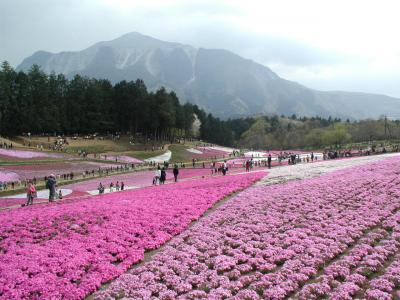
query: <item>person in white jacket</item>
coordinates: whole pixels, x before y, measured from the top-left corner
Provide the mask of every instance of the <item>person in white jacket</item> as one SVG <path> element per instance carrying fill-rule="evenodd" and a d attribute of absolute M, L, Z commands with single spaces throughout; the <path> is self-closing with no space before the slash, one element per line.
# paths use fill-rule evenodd
<path fill-rule="evenodd" d="M 153 180 L 153 184 L 156 185 L 160 182 L 161 172 L 161 170 L 159 166 L 155 172 L 155 174 Z"/>

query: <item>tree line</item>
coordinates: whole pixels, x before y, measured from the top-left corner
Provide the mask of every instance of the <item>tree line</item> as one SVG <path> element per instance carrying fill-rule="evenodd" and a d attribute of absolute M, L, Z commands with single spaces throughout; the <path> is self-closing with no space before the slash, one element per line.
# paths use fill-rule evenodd
<path fill-rule="evenodd" d="M 273 115 L 237 119 L 221 120 L 190 103 L 181 104 L 174 91 L 168 92 L 164 87 L 154 91 L 149 91 L 142 80 L 119 82 L 113 85 L 109 80 L 89 78 L 77 75 L 70 79 L 61 74 L 45 74 L 36 64 L 27 72 L 15 71 L 7 62 L 3 62 L 0 69 L 0 135 L 11 136 L 29 132 L 33 134 L 49 133 L 80 134 L 98 133 L 102 134 L 119 132 L 142 136 L 147 140 L 173 141 L 177 138 L 195 137 L 205 141 L 223 145 L 259 149 L 283 149 L 313 147 L 317 148 L 329 145 L 339 146 L 347 142 L 359 142 L 382 139 L 400 139 L 400 121 L 390 121 L 383 118 L 378 120 L 344 121 L 337 118 L 301 117 L 294 115 L 289 117 Z M 200 125 L 197 131 L 192 129 L 196 119 Z"/>
<path fill-rule="evenodd" d="M 174 92 L 167 92 L 165 88 L 161 88 L 154 92 L 148 91 L 143 81 L 139 79 L 135 81 L 121 81 L 114 85 L 107 79 L 95 79 L 76 75 L 71 79 L 66 78 L 63 74 L 45 74 L 36 64 L 27 72 L 16 72 L 7 62 L 3 62 L 0 71 L 0 134 L 10 136 L 29 132 L 33 134 L 50 133 L 78 134 L 95 133 L 122 133 L 139 134 L 153 140 L 172 140 L 176 137 L 193 137 L 192 126 L 196 116 L 200 121 L 200 133 L 201 137 L 213 142 L 231 143 L 233 141 L 224 137 L 232 135 L 223 122 L 190 103 L 180 104 L 178 97 Z"/>
<path fill-rule="evenodd" d="M 278 116 L 266 117 L 264 116 L 251 119 L 250 126 L 237 138 L 237 145 L 248 148 L 261 149 L 277 149 L 312 148 L 316 149 L 327 148 L 339 148 L 348 146 L 348 144 L 352 144 L 381 141 L 390 141 L 398 144 L 400 138 L 400 120 L 388 120 L 383 116 L 376 120 L 370 119 L 354 121 L 347 120 L 343 121 L 338 118 L 305 117 L 299 118 L 295 116 L 288 117 L 282 116 Z"/>

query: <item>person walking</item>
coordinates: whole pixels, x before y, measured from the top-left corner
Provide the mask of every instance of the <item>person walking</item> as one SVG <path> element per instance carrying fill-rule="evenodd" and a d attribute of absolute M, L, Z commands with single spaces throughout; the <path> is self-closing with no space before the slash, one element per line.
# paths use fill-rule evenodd
<path fill-rule="evenodd" d="M 26 207 L 27 205 L 31 205 L 33 204 L 33 200 L 37 195 L 36 189 L 35 186 L 31 180 L 28 183 L 27 190 L 26 188 L 27 196 L 27 200 Z"/>
<path fill-rule="evenodd" d="M 226 161 L 225 160 L 222 166 L 222 172 L 224 176 L 225 176 L 228 169 Z"/>
<path fill-rule="evenodd" d="M 269 154 L 268 157 L 267 161 L 268 163 L 268 168 L 270 169 L 271 168 L 271 164 L 272 160 L 271 154 Z"/>
<path fill-rule="evenodd" d="M 179 173 L 178 165 L 176 163 L 174 166 L 173 172 L 174 178 L 174 182 L 177 182 L 177 180 Z"/>
<path fill-rule="evenodd" d="M 250 162 L 248 159 L 245 164 L 246 172 L 249 172 L 250 170 Z"/>
<path fill-rule="evenodd" d="M 159 165 L 157 169 L 155 172 L 155 174 L 153 180 L 153 184 L 156 185 L 157 185 L 157 181 L 158 183 L 160 182 L 161 172 Z"/>
<path fill-rule="evenodd" d="M 121 191 L 123 191 L 125 186 L 123 181 L 122 183 L 121 181 Z"/>
<path fill-rule="evenodd" d="M 53 202 L 55 197 L 56 189 L 56 179 L 54 174 L 51 174 L 48 178 L 46 184 L 46 188 L 49 189 L 49 202 Z"/>
<path fill-rule="evenodd" d="M 104 187 L 100 181 L 98 188 L 99 194 L 103 194 L 104 192 Z"/>
<path fill-rule="evenodd" d="M 164 184 L 166 180 L 166 172 L 164 166 L 161 170 L 160 179 L 160 184 Z"/>
<path fill-rule="evenodd" d="M 312 151 L 311 156 L 311 160 L 313 163 L 314 159 L 314 153 Z"/>
<path fill-rule="evenodd" d="M 114 186 L 113 182 L 111 182 L 109 188 L 111 193 L 112 192 L 114 191 Z"/>
<path fill-rule="evenodd" d="M 119 191 L 120 189 L 120 185 L 118 180 L 116 183 L 116 191 Z"/>

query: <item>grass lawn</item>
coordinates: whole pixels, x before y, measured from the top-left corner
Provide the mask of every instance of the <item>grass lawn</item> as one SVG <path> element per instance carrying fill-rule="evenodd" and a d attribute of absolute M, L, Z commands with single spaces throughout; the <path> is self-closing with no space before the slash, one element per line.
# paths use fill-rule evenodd
<path fill-rule="evenodd" d="M 129 142 L 125 141 L 100 140 L 72 140 L 67 148 L 69 152 L 76 152 L 80 150 L 84 150 L 89 153 L 95 153 L 116 152 L 130 151 L 130 146 Z"/>
<path fill-rule="evenodd" d="M 190 151 L 189 153 L 186 149 L 191 148 L 186 145 L 180 144 L 174 144 L 169 146 L 169 150 L 172 152 L 171 161 L 172 162 L 186 162 L 191 160 Z"/>

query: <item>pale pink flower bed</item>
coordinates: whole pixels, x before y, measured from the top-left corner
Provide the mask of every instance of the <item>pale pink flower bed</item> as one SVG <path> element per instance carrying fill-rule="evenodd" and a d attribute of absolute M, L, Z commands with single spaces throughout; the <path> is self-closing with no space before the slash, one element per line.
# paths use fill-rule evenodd
<path fill-rule="evenodd" d="M 136 164 L 142 164 L 143 162 L 143 161 L 133 157 L 124 155 L 118 156 L 109 155 L 105 156 L 106 155 L 101 155 L 101 159 L 117 162 L 123 163 Z"/>
<path fill-rule="evenodd" d="M 15 181 L 19 180 L 19 178 L 18 174 L 13 172 L 7 171 L 2 171 L 0 168 L 0 181 L 3 182 L 8 182 Z"/>
<path fill-rule="evenodd" d="M 238 157 L 240 158 L 236 158 L 228 160 L 227 159 L 227 163 L 228 167 L 235 168 L 243 168 L 245 165 L 246 161 L 250 160 L 252 158 L 248 157 Z M 288 163 L 284 161 L 282 161 L 280 165 L 279 162 L 275 160 L 274 159 L 271 163 L 271 167 L 272 166 L 284 165 Z M 262 157 L 262 158 L 266 163 L 267 158 L 268 157 Z M 264 162 L 260 162 L 262 166 L 264 166 Z M 222 163 L 223 162 L 219 162 L 218 165 L 221 165 Z M 255 166 L 255 163 L 252 165 Z"/>
<path fill-rule="evenodd" d="M 146 250 L 156 249 L 170 239 L 184 230 L 192 221 L 196 220 L 217 201 L 232 193 L 245 188 L 261 178 L 265 174 L 261 173 L 210 178 L 99 196 L 77 201 L 68 201 L 58 204 L 40 205 L 0 212 L 0 274 L 0 299 L 81 299 L 98 288 L 102 284 L 123 273 L 133 264 L 142 260 Z"/>
<path fill-rule="evenodd" d="M 293 299 L 366 299 L 370 300 L 399 299 L 400 293 L 400 160 L 396 158 L 372 164 L 338 171 L 320 177 L 277 185 L 252 187 L 231 199 L 214 212 L 174 239 L 160 252 L 153 256 L 151 260 L 121 276 L 103 291 L 95 293 L 95 299 L 118 299 L 124 297 L 134 299 Z"/>
<path fill-rule="evenodd" d="M 270 153 L 272 157 L 278 157 L 281 153 L 284 154 L 288 155 L 289 153 L 298 155 L 303 154 L 311 154 L 311 151 L 297 150 L 271 150 L 267 151 L 263 150 L 258 150 L 254 151 L 260 153 L 260 157 L 264 157 L 267 158 Z M 246 156 L 251 158 L 251 154 Z"/>
<path fill-rule="evenodd" d="M 187 160 L 193 159 L 194 158 L 199 160 L 214 159 L 215 157 L 220 158 L 227 158 L 229 157 L 229 153 L 225 151 L 220 150 L 212 149 L 208 147 L 196 147 L 195 149 L 202 152 L 202 154 L 196 153 L 194 153 L 187 151 L 186 155 L 185 155 Z"/>
<path fill-rule="evenodd" d="M 29 165 L 18 165 L 0 166 L 0 179 L 2 176 L 2 174 L 15 174 L 10 181 L 14 181 L 27 179 L 31 179 L 34 177 L 38 178 L 42 178 L 51 174 L 60 175 L 73 172 L 75 175 L 80 174 L 84 172 L 93 170 L 97 171 L 99 168 L 104 169 L 113 167 L 115 169 L 117 165 L 105 163 L 89 162 L 58 162 L 56 163 L 35 164 Z"/>
<path fill-rule="evenodd" d="M 28 151 L 20 150 L 14 150 L 4 149 L 0 148 L 0 155 L 3 156 L 15 158 L 29 159 L 32 158 L 63 158 L 63 156 L 58 154 L 52 154 L 45 152 Z"/>
<path fill-rule="evenodd" d="M 249 158 L 239 157 L 241 158 L 236 158 L 228 160 L 227 159 L 227 164 L 230 166 L 235 167 L 239 166 L 241 167 L 245 164 L 248 159 L 249 161 Z"/>

